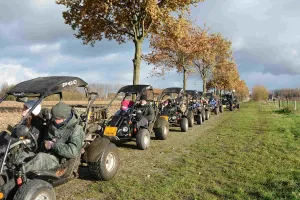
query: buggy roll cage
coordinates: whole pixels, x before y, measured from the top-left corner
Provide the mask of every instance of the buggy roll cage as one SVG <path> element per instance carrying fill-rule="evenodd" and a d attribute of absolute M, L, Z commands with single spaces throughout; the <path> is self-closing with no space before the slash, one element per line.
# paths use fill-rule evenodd
<path fill-rule="evenodd" d="M 10 95 L 16 97 L 17 99 L 25 97 L 37 97 L 38 99 L 37 101 L 29 111 L 17 125 L 22 124 L 32 112 L 42 101 L 45 98 L 52 95 L 57 94 L 60 96 L 60 101 L 64 100 L 63 99 L 62 91 L 67 89 L 79 87 L 83 87 L 85 91 L 85 94 L 88 99 L 87 109 L 85 114 L 88 116 L 90 112 L 91 106 L 98 97 L 98 93 L 94 92 L 90 92 L 88 87 L 88 83 L 77 77 L 67 76 L 50 76 L 48 77 L 40 77 L 22 82 L 9 89 L 5 96 L 0 99 L 0 104 L 4 100 Z M 84 132 L 86 129 L 87 120 L 84 125 Z"/>
<path fill-rule="evenodd" d="M 122 100 L 123 100 L 128 96 L 134 94 L 136 94 L 137 95 L 135 101 L 135 103 L 140 100 L 141 94 L 145 93 L 147 91 L 152 91 L 153 99 L 152 101 L 154 102 L 154 91 L 152 86 L 150 85 L 128 85 L 119 89 L 119 91 L 117 93 L 107 106 L 106 109 L 108 109 L 116 98 L 117 98 L 120 93 L 124 93 L 125 95 Z M 151 100 L 146 100 L 149 101 Z"/>
<path fill-rule="evenodd" d="M 173 93 L 173 94 L 177 94 L 179 95 L 175 98 L 177 99 L 184 96 L 187 96 L 187 93 L 184 93 L 184 92 L 183 88 L 173 87 L 169 88 L 166 88 L 162 91 L 161 95 L 158 96 L 157 101 L 160 102 L 163 98 L 164 96 L 169 95 Z"/>
<path fill-rule="evenodd" d="M 36 103 L 33 106 L 23 118 L 17 125 L 19 125 L 23 123 L 37 106 L 41 103 L 43 99 L 51 95 L 55 94 L 59 94 L 61 102 L 63 98 L 62 91 L 68 88 L 83 87 L 85 91 L 86 96 L 88 99 L 88 103 L 85 115 L 89 117 L 91 106 L 98 97 L 98 93 L 90 92 L 87 83 L 81 79 L 76 77 L 54 76 L 49 77 L 43 77 L 30 80 L 22 82 L 11 88 L 5 95 L 5 96 L 0 99 L 0 104 L 10 95 L 11 95 L 17 98 L 30 97 L 37 97 L 38 99 Z M 0 174 L 2 174 L 4 165 L 4 161 L 7 156 L 9 148 L 8 147 L 4 155 L 3 161 L 0 167 Z M 88 119 L 84 123 L 84 132 L 86 132 L 87 127 Z M 36 83 L 36 87 L 32 90 L 31 89 Z M 8 145 L 9 146 L 12 140 L 10 138 Z"/>

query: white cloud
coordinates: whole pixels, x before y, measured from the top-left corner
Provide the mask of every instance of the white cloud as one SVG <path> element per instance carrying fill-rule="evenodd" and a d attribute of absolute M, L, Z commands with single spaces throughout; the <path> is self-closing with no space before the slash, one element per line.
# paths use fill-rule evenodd
<path fill-rule="evenodd" d="M 10 84 L 14 84 L 30 79 L 38 77 L 46 76 L 49 74 L 45 73 L 38 73 L 35 71 L 29 68 L 27 68 L 19 64 L 13 63 L 12 64 L 10 63 L 4 64 L 6 63 L 0 63 L 0 71 L 2 72 L 1 75 L 0 84 L 6 83 Z"/>
<path fill-rule="evenodd" d="M 31 45 L 29 48 L 29 50 L 33 53 L 41 53 L 45 52 L 47 53 L 52 52 L 56 52 L 60 50 L 60 44 L 58 43 L 54 43 L 56 44 L 39 44 Z"/>

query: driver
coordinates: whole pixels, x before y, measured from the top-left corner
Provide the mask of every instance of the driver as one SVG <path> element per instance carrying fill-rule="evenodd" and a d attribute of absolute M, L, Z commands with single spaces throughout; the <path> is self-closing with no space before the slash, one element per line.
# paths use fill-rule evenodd
<path fill-rule="evenodd" d="M 79 118 L 71 108 L 67 104 L 60 102 L 54 106 L 51 111 L 52 117 L 52 122 L 45 133 L 44 142 L 43 140 L 41 151 L 31 160 L 25 165 L 27 171 L 47 170 L 55 168 L 59 165 L 61 159 L 65 158 L 67 159 L 79 157 L 84 140 L 84 133 L 82 127 L 78 124 Z"/>
<path fill-rule="evenodd" d="M 43 125 L 44 121 L 40 115 L 41 115 L 41 106 L 42 105 L 38 104 L 29 116 L 24 122 L 24 126 L 25 124 L 29 129 L 38 142 L 39 138 L 40 140 L 40 133 L 43 133 L 44 131 L 44 127 Z M 23 106 L 22 113 L 22 117 L 25 117 L 28 113 L 31 108 L 37 103 L 37 100 L 30 100 L 26 102 L 25 102 Z"/>
<path fill-rule="evenodd" d="M 138 128 L 142 126 L 145 127 L 147 127 L 149 123 L 153 121 L 155 117 L 155 113 L 153 107 L 147 103 L 147 98 L 145 94 L 142 94 L 140 98 L 140 102 L 137 104 L 136 109 L 142 111 L 141 115 L 143 116 L 139 118 L 137 124 Z"/>

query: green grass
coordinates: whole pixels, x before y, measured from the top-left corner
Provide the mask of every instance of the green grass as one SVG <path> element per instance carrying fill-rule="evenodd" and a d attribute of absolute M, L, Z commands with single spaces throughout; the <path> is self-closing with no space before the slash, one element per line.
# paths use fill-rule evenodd
<path fill-rule="evenodd" d="M 300 199 L 300 114 L 292 112 L 276 111 L 273 106 L 261 103 L 244 103 L 239 111 L 223 114 L 222 125 L 211 128 L 204 136 L 188 146 L 173 153 L 165 152 L 173 157 L 168 162 L 163 160 L 159 163 L 155 163 L 151 172 L 145 171 L 150 177 L 135 174 L 133 170 L 127 169 L 121 178 L 115 179 L 104 184 L 97 182 L 93 183 L 89 189 L 77 196 L 80 199 L 88 198 L 93 199 L 141 199 L 234 199 Z"/>

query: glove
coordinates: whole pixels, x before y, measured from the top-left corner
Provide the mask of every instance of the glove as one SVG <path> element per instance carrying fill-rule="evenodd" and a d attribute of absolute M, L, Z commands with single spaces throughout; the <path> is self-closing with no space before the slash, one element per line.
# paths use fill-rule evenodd
<path fill-rule="evenodd" d="M 46 140 L 45 143 L 45 148 L 48 150 L 52 148 L 54 143 L 51 141 Z"/>

